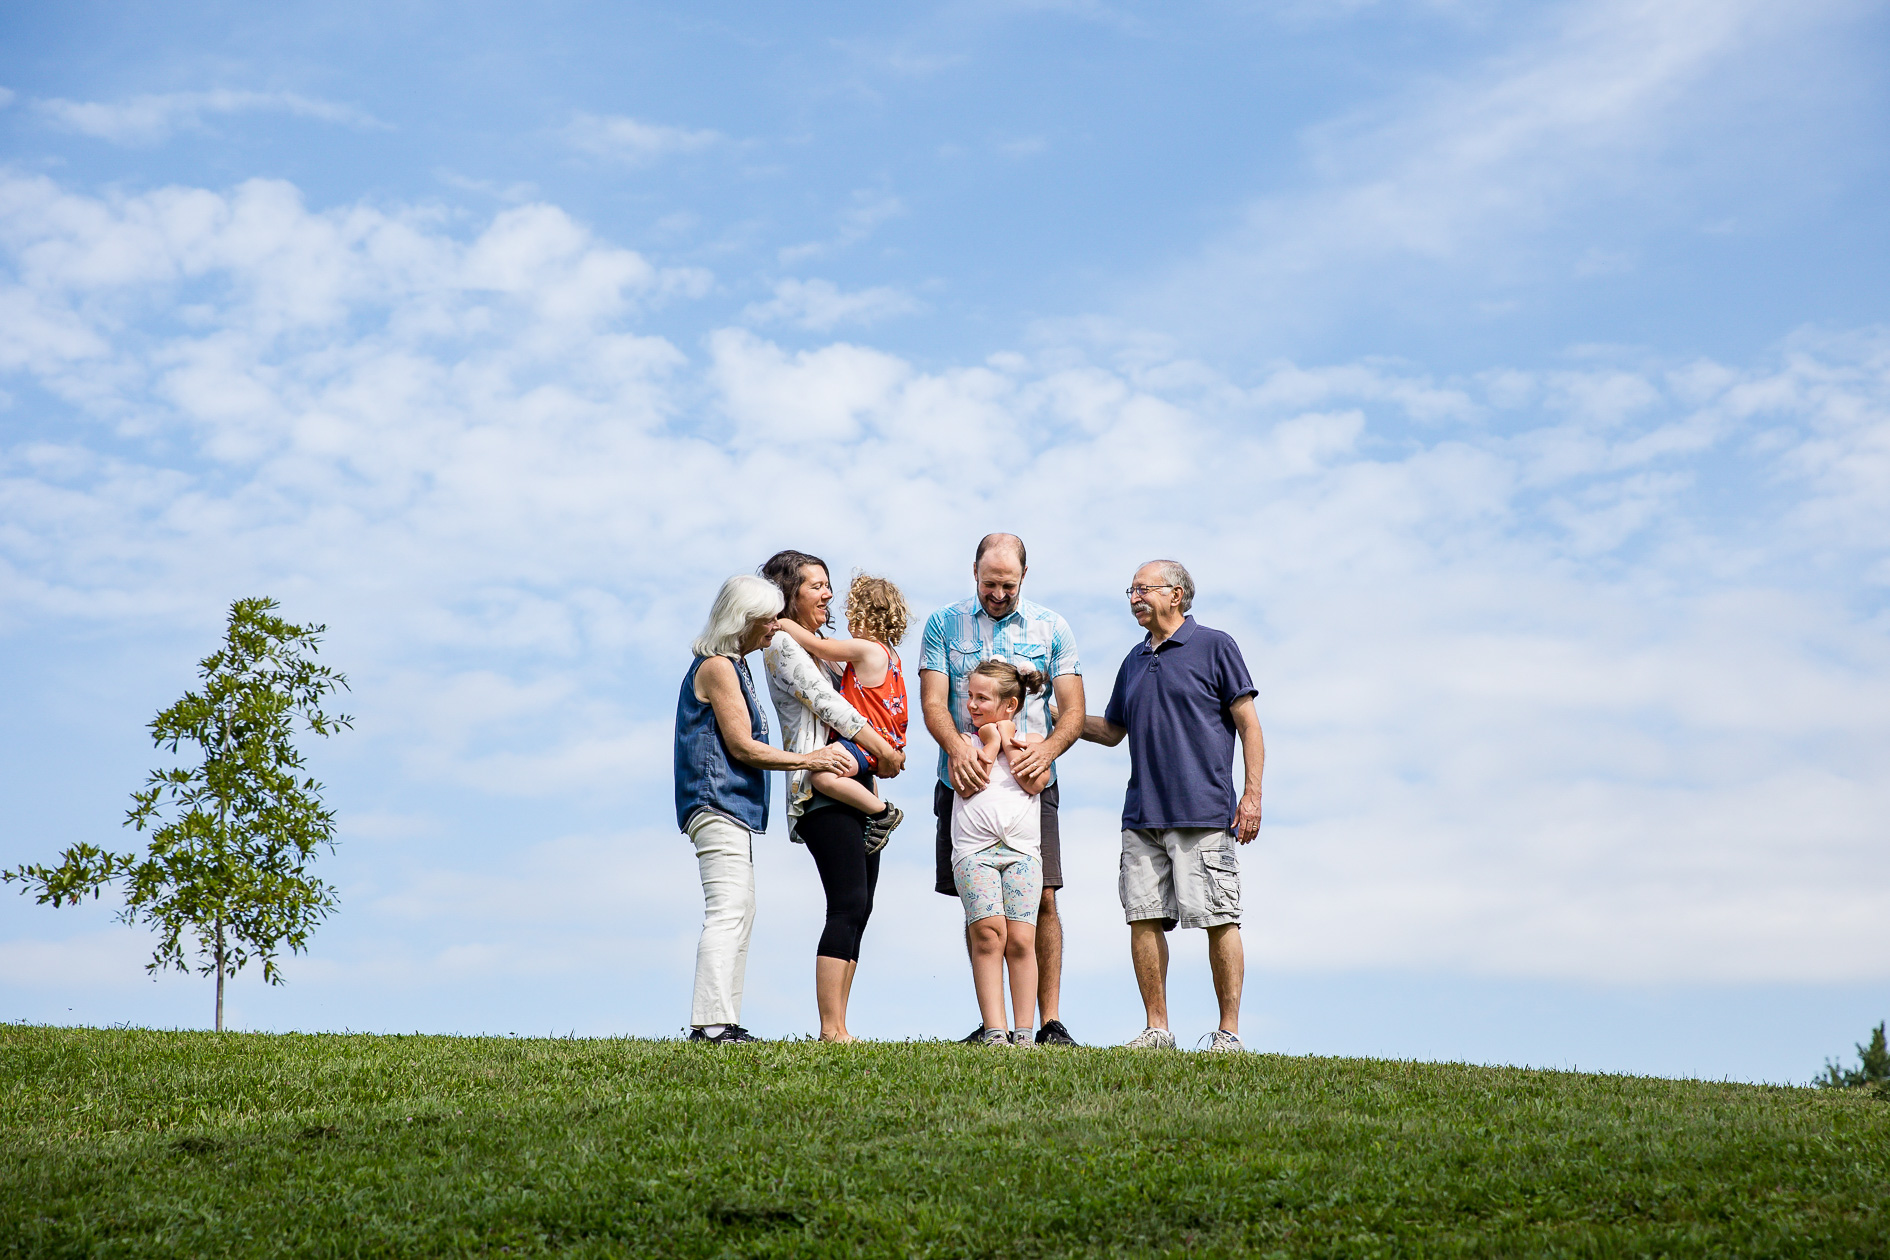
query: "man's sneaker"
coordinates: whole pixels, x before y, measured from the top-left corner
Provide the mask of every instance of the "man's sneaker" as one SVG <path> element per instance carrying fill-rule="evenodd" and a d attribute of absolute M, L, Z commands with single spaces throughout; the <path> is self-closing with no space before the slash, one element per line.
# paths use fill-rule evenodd
<path fill-rule="evenodd" d="M 887 802 L 887 807 L 882 815 L 867 817 L 865 829 L 865 852 L 870 855 L 876 853 L 885 847 L 893 830 L 897 828 L 903 820 L 904 814 L 897 806 Z"/>
<path fill-rule="evenodd" d="M 712 1037 L 708 1035 L 700 1028 L 693 1028 L 688 1039 L 691 1042 L 698 1042 L 717 1045 L 755 1043 L 762 1041 L 740 1025 L 728 1025 L 719 1033 Z"/>
<path fill-rule="evenodd" d="M 1051 1019 L 1045 1022 L 1036 1035 L 1036 1044 L 1046 1046 L 1059 1046 L 1072 1047 L 1078 1045 L 1060 1020 Z"/>
<path fill-rule="evenodd" d="M 1146 1027 L 1145 1030 L 1126 1043 L 1126 1048 L 1141 1049 L 1176 1049 L 1176 1040 L 1171 1031 Z"/>
<path fill-rule="evenodd" d="M 1210 1036 L 1209 1043 L 1204 1049 L 1209 1052 L 1238 1053 L 1244 1052 L 1245 1048 L 1238 1035 L 1223 1029 L 1217 1029 Z"/>
<path fill-rule="evenodd" d="M 1012 1044 L 1009 1032 L 1004 1029 L 988 1029 L 983 1032 L 981 1039 L 981 1045 L 996 1047 L 1007 1047 Z"/>
<path fill-rule="evenodd" d="M 960 1044 L 969 1045 L 980 1045 L 984 1043 L 987 1030 L 981 1023 L 973 1032 L 958 1040 Z"/>
<path fill-rule="evenodd" d="M 1023 1030 L 1018 1030 L 1010 1033 L 1010 1044 L 1017 1048 L 1034 1048 L 1035 1043 L 1030 1032 Z"/>

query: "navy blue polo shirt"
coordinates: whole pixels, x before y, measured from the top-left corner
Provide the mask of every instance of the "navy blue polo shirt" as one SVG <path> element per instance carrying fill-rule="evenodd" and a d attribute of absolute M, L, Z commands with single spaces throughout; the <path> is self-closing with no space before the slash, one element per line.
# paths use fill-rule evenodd
<path fill-rule="evenodd" d="M 1198 625 L 1191 616 L 1158 648 L 1151 650 L 1147 638 L 1130 651 L 1120 667 L 1104 719 L 1127 731 L 1131 768 L 1122 821 L 1122 829 L 1219 828 L 1232 826 L 1238 804 L 1231 773 L 1237 733 L 1230 710 L 1239 698 L 1256 694 L 1237 643 L 1226 633 Z"/>

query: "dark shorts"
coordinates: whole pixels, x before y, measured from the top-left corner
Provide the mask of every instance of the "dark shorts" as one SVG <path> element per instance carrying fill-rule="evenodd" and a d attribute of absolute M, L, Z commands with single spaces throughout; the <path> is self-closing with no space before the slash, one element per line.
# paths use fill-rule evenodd
<path fill-rule="evenodd" d="M 1044 889 L 1059 889 L 1064 885 L 1060 857 L 1060 835 L 1058 822 L 1059 784 L 1053 782 L 1040 794 L 1042 881 Z M 934 808 L 936 820 L 936 893 L 954 897 L 959 895 L 952 868 L 951 816 L 954 793 L 949 785 L 941 782 L 935 785 Z"/>
<path fill-rule="evenodd" d="M 852 740 L 837 736 L 829 742 L 844 749 L 854 760 L 859 772 L 868 773 L 876 769 L 874 759 Z"/>

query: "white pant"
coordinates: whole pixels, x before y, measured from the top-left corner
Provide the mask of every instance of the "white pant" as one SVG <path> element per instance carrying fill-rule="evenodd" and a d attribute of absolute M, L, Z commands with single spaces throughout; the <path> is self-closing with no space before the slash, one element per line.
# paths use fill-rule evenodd
<path fill-rule="evenodd" d="M 755 912 L 754 870 L 752 859 L 752 833 L 734 822 L 717 815 L 702 813 L 688 833 L 696 849 L 705 906 L 703 926 L 698 946 L 691 1023 L 696 1026 L 739 1023 L 747 955 Z"/>

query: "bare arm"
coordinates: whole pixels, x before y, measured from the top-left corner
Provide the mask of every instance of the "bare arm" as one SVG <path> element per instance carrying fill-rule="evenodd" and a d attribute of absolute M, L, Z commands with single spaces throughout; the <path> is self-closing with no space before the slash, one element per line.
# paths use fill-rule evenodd
<path fill-rule="evenodd" d="M 1250 842 L 1255 836 L 1261 824 L 1261 787 L 1265 758 L 1264 738 L 1254 705 L 1252 696 L 1243 696 L 1231 706 L 1230 713 L 1241 741 L 1244 758 L 1245 785 L 1237 810 L 1235 824 L 1236 839 L 1243 844 Z"/>
<path fill-rule="evenodd" d="M 777 629 L 787 633 L 810 655 L 821 661 L 859 666 L 878 663 L 885 658 L 883 652 L 872 640 L 852 638 L 826 638 L 814 633 L 790 618 L 783 617 L 775 623 Z"/>
<path fill-rule="evenodd" d="M 747 764 L 763 770 L 822 770 L 843 773 L 849 761 L 844 751 L 831 745 L 805 755 L 788 752 L 754 738 L 746 701 L 733 664 L 725 657 L 718 656 L 707 659 L 697 671 L 695 689 L 699 698 L 711 705 L 720 735 L 734 757 Z"/>
<path fill-rule="evenodd" d="M 1053 680 L 1052 687 L 1058 714 L 1055 727 L 1042 742 L 1030 745 L 1012 757 L 1012 772 L 1020 779 L 1047 779 L 1051 765 L 1083 735 L 1085 723 L 1085 695 L 1082 677 L 1076 674 L 1065 674 Z"/>
<path fill-rule="evenodd" d="M 988 772 L 957 730 L 950 712 L 948 676 L 939 671 L 922 669 L 920 673 L 921 705 L 925 726 L 947 757 L 947 778 L 952 788 L 967 794 L 980 790 L 988 784 Z"/>
<path fill-rule="evenodd" d="M 1109 722 L 1104 718 L 1094 715 L 1085 715 L 1081 738 L 1086 741 L 1093 742 L 1112 747 L 1118 745 L 1127 735 L 1126 729 Z"/>
<path fill-rule="evenodd" d="M 1010 758 L 1013 771 L 1025 792 L 1033 796 L 1041 794 L 1049 785 L 1048 766 L 1042 773 L 1030 775 L 1019 772 L 1017 766 L 1020 759 L 1020 752 L 1039 745 L 1044 741 L 1045 737 L 1032 734 L 1025 736 L 1022 741 L 1011 740 Z"/>
<path fill-rule="evenodd" d="M 868 724 L 861 727 L 851 738 L 875 759 L 875 775 L 880 778 L 894 778 L 902 771 L 906 760 L 904 751 L 893 747 L 875 728 Z"/>

